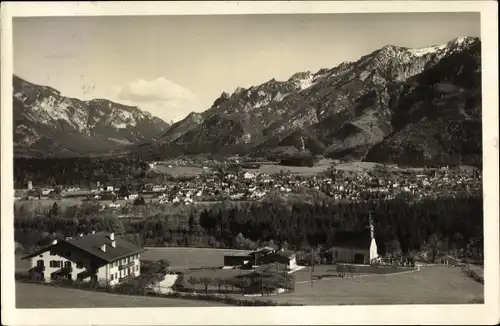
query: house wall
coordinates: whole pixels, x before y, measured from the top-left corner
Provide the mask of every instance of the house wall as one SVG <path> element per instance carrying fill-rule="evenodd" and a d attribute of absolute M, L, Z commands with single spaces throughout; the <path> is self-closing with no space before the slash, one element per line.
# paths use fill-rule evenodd
<path fill-rule="evenodd" d="M 290 269 L 294 269 L 298 267 L 297 266 L 296 256 L 294 255 L 290 257 L 289 263 L 289 267 Z"/>
<path fill-rule="evenodd" d="M 44 263 L 45 269 L 43 272 L 45 281 L 51 281 L 51 274 L 63 268 L 68 261 L 72 269 L 70 274 L 72 280 L 76 280 L 78 274 L 88 269 L 91 269 L 93 263 L 97 262 L 88 256 L 77 251 L 71 251 L 65 247 L 55 248 L 53 250 L 49 250 L 35 257 L 31 258 L 31 266 L 33 267 L 37 266 L 37 261 L 41 259 Z M 59 267 L 51 267 L 51 262 L 59 262 Z"/>
<path fill-rule="evenodd" d="M 106 271 L 107 278 L 112 286 L 120 283 L 120 278 L 122 278 L 133 274 L 134 278 L 140 275 L 140 255 L 136 254 L 131 256 L 125 257 L 113 262 L 108 265 L 108 269 Z M 120 269 L 120 266 L 126 265 L 130 263 L 130 262 L 134 262 L 130 266 L 124 269 Z"/>
<path fill-rule="evenodd" d="M 130 256 L 108 264 L 102 262 L 92 256 L 68 246 L 57 246 L 37 256 L 30 259 L 32 268 L 37 266 L 37 260 L 43 260 L 45 268 L 44 272 L 44 281 L 51 281 L 51 274 L 65 267 L 66 262 L 70 263 L 72 268 L 71 277 L 72 280 L 77 280 L 78 274 L 86 270 L 96 269 L 97 280 L 107 282 L 111 285 L 115 285 L 119 284 L 119 279 L 132 274 L 136 277 L 140 275 L 140 254 Z M 50 267 L 50 261 L 58 261 L 61 267 Z M 127 264 L 133 262 L 130 267 L 120 270 L 119 266 Z M 82 281 L 91 281 L 90 275 Z"/>

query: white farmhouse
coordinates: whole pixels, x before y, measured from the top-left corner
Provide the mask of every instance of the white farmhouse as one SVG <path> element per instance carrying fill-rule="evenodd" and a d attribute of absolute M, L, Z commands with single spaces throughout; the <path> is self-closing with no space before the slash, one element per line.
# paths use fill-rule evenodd
<path fill-rule="evenodd" d="M 95 233 L 87 235 L 71 238 L 60 241 L 54 240 L 52 244 L 22 258 L 29 259 L 31 263 L 30 275 L 34 278 L 38 278 L 47 282 L 62 278 L 70 280 L 93 281 L 116 285 L 126 280 L 140 275 L 140 254 L 144 249 L 119 237 L 115 237 L 115 233 Z"/>

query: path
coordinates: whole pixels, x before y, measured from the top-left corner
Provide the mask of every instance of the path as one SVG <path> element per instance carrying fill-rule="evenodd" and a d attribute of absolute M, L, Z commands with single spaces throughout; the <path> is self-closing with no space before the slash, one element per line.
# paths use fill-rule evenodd
<path fill-rule="evenodd" d="M 385 274 L 365 274 L 355 275 L 352 277 L 341 278 L 339 277 L 331 277 L 316 279 L 313 280 L 313 282 L 319 281 L 334 280 L 342 280 L 348 278 L 361 278 L 375 276 L 392 276 L 405 274 L 418 272 L 420 271 L 420 267 L 418 265 L 416 270 L 412 270 L 393 273 Z M 296 284 L 311 283 L 310 280 L 308 281 L 302 281 L 296 282 Z"/>

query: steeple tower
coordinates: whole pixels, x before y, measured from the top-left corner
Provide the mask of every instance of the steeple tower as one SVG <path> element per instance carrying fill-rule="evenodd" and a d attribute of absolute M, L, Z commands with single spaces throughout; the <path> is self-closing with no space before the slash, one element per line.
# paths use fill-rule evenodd
<path fill-rule="evenodd" d="M 371 211 L 370 211 L 369 215 L 369 219 L 370 237 L 371 237 L 369 253 L 370 255 L 370 263 L 373 263 L 378 257 L 378 250 L 375 238 L 375 228 L 374 221 L 372 217 Z"/>
<path fill-rule="evenodd" d="M 375 232 L 374 234 L 375 230 L 374 230 L 375 228 L 374 223 L 371 212 L 369 214 L 369 222 L 370 234 L 370 238 L 373 239 L 375 238 Z"/>

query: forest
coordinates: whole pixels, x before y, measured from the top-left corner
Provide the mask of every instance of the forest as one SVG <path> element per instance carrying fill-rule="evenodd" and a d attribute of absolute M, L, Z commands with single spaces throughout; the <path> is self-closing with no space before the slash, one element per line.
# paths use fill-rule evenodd
<path fill-rule="evenodd" d="M 26 188 L 28 181 L 32 181 L 34 186 L 42 186 L 69 185 L 81 187 L 88 187 L 91 183 L 117 181 L 128 182 L 132 180 L 140 180 L 144 178 L 148 167 L 146 162 L 142 161 L 122 158 L 103 158 L 80 157 L 76 158 L 46 158 L 42 159 L 34 158 L 14 158 L 14 184 L 15 188 Z"/>
<path fill-rule="evenodd" d="M 15 211 L 15 239 L 26 251 L 48 243 L 54 238 L 62 238 L 92 231 L 113 231 L 124 234 L 127 238 L 144 246 L 179 246 L 225 248 L 248 248 L 267 242 L 285 245 L 294 250 L 308 250 L 312 247 L 328 247 L 345 232 L 354 232 L 368 236 L 368 217 L 370 213 L 375 221 L 376 238 L 381 254 L 387 250 L 385 244 L 398 239 L 402 252 L 418 250 L 432 238 L 445 242 L 448 247 L 465 248 L 472 241 L 478 240 L 482 243 L 483 231 L 483 205 L 481 197 L 465 197 L 427 200 L 409 203 L 401 199 L 355 203 L 331 203 L 327 199 L 315 202 L 299 201 L 290 202 L 270 201 L 241 203 L 227 202 L 205 207 L 178 207 L 170 211 L 160 206 L 139 206 L 125 207 L 116 211 L 100 211 L 98 207 L 89 203 L 79 207 L 68 207 L 63 211 L 56 206 L 44 211 L 29 211 L 21 207 Z"/>

